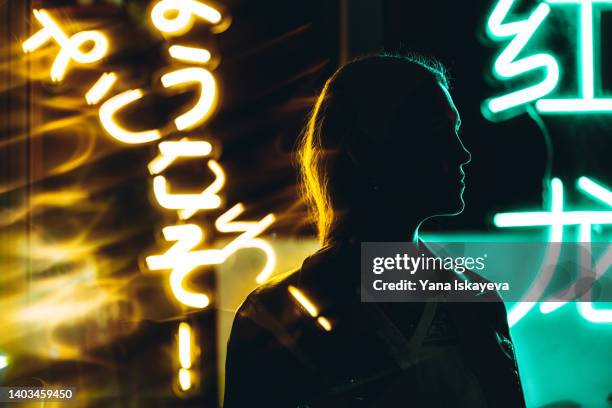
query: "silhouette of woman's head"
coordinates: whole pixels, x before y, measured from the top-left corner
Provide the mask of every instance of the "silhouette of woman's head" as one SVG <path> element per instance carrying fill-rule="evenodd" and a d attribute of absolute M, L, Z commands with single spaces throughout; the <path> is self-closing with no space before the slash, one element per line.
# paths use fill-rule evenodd
<path fill-rule="evenodd" d="M 327 82 L 318 98 L 302 138 L 299 153 L 304 195 L 312 210 L 321 242 L 325 244 L 341 236 L 383 241 L 410 240 L 424 219 L 437 215 L 454 215 L 460 213 L 464 206 L 462 198 L 464 173 L 462 167 L 470 161 L 470 155 L 457 135 L 461 120 L 449 93 L 449 84 L 444 68 L 438 63 L 419 57 L 377 55 L 358 59 L 340 68 Z"/>

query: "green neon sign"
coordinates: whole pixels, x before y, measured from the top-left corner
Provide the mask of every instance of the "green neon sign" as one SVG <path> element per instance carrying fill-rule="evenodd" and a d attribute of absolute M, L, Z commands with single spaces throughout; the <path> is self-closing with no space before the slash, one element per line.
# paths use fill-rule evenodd
<path fill-rule="evenodd" d="M 482 104 L 482 114 L 490 120 L 498 120 L 516 114 L 524 104 L 534 103 L 536 110 L 543 114 L 567 114 L 612 113 L 612 98 L 604 98 L 596 96 L 596 46 L 600 44 L 599 31 L 599 20 L 601 8 L 612 5 L 612 0 L 547 0 L 539 4 L 530 15 L 522 19 L 513 19 L 508 16 L 516 0 L 499 0 L 493 10 L 487 21 L 486 31 L 489 38 L 497 42 L 507 42 L 506 46 L 496 58 L 493 68 L 493 73 L 496 78 L 503 81 L 518 78 L 529 73 L 542 73 L 542 78 L 539 82 L 505 94 L 488 99 Z M 579 95 L 575 98 L 547 98 L 557 87 L 561 74 L 560 62 L 550 53 L 529 54 L 528 49 L 530 41 L 536 32 L 540 30 L 552 10 L 552 6 L 576 6 L 579 34 L 577 55 L 580 69 L 579 84 Z"/>
<path fill-rule="evenodd" d="M 591 233 L 593 226 L 599 227 L 612 225 L 612 191 L 605 186 L 587 177 L 580 177 L 577 181 L 576 185 L 579 191 L 589 198 L 607 208 L 606 210 L 572 211 L 565 211 L 563 182 L 557 178 L 552 179 L 550 183 L 550 207 L 548 211 L 510 212 L 496 214 L 493 219 L 494 225 L 499 228 L 518 227 L 549 227 L 548 242 L 564 242 L 564 227 L 573 225 L 578 227 L 579 235 L 579 241 L 586 243 L 591 242 Z M 586 320 L 593 323 L 612 323 L 612 309 L 600 309 L 594 308 L 592 302 L 576 302 L 577 308 L 581 316 Z M 509 326 L 516 324 L 536 306 L 536 302 L 519 302 L 508 313 Z M 543 300 L 539 307 L 541 313 L 546 314 L 553 312 L 568 303 L 572 299 L 554 296 Z M 596 261 L 595 270 L 599 271 L 598 276 L 603 275 L 612 265 L 612 244 L 604 256 Z M 547 285 L 555 271 L 547 268 L 541 270 L 537 280 L 530 290 L 536 290 Z M 559 257 L 559 246 L 551 246 L 544 256 L 544 265 L 554 264 Z"/>

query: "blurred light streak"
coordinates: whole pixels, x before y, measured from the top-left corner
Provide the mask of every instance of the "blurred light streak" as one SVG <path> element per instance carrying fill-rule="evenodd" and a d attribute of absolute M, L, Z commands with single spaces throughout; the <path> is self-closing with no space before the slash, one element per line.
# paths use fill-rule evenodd
<path fill-rule="evenodd" d="M 81 231 L 71 235 L 72 226 L 85 205 L 96 205 L 87 194 L 76 189 L 65 195 L 58 192 L 40 194 L 32 198 L 36 203 L 57 205 L 58 212 L 65 208 L 64 226 L 45 220 L 34 223 L 31 237 L 27 239 L 25 230 L 16 229 L 0 247 L 0 258 L 8 255 L 9 264 L 3 263 L 6 268 L 0 276 L 0 325 L 2 332 L 0 339 L 0 349 L 10 351 L 10 355 L 16 359 L 24 358 L 27 363 L 19 366 L 19 376 L 26 376 L 48 366 L 50 360 L 69 360 L 86 362 L 107 367 L 113 364 L 93 351 L 131 334 L 138 328 L 141 317 L 139 303 L 127 294 L 128 286 L 138 275 L 131 273 L 116 277 L 115 273 L 130 265 L 123 259 L 111 258 L 100 251 L 105 245 L 125 240 L 131 232 L 99 232 L 96 227 L 105 211 L 104 205 L 96 209 L 92 216 L 87 217 L 90 223 L 77 222 L 75 226 L 81 226 Z M 65 228 L 59 236 L 72 235 L 66 239 L 57 239 L 57 229 Z M 79 380 L 86 380 L 88 374 L 79 372 Z M 30 276 L 25 286 L 23 278 Z"/>
<path fill-rule="evenodd" d="M 330 324 L 329 320 L 324 317 L 321 316 L 317 318 L 317 321 L 321 327 L 327 331 L 331 331 L 332 329 L 331 322 Z"/>
<path fill-rule="evenodd" d="M 55 192 L 35 193 L 30 197 L 29 207 L 25 205 L 17 209 L 13 210 L 6 209 L 0 213 L 0 226 L 6 226 L 11 225 L 24 219 L 29 213 L 35 213 L 38 208 L 53 207 L 63 207 L 70 206 L 83 201 L 87 198 L 87 193 L 78 189 L 67 189 Z"/>
<path fill-rule="evenodd" d="M 132 278 L 99 278 L 101 264 L 93 256 L 89 256 L 78 262 L 69 271 L 63 271 L 60 275 L 47 277 L 43 275 L 33 279 L 28 290 L 28 301 L 24 302 L 22 293 L 4 296 L 0 302 L 3 335 L 0 341 L 3 348 L 10 349 L 14 353 L 39 354 L 46 357 L 63 358 L 78 358 L 82 356 L 85 345 L 73 342 L 69 344 L 59 339 L 56 333 L 61 327 L 83 330 L 83 319 L 87 318 L 94 322 L 94 316 L 101 316 L 102 310 L 120 302 L 130 304 L 130 316 L 114 316 L 115 320 L 120 318 L 132 322 L 131 331 L 136 327 L 140 319 L 137 304 L 119 293 Z M 119 333 L 106 333 L 106 342 L 114 341 Z"/>
<path fill-rule="evenodd" d="M 93 216 L 89 226 L 83 223 L 83 230 L 71 238 L 60 240 L 56 240 L 49 242 L 41 237 L 37 233 L 33 232 L 30 240 L 29 248 L 24 248 L 25 251 L 24 256 L 28 256 L 33 260 L 45 260 L 51 262 L 64 262 L 82 259 L 87 256 L 93 254 L 98 250 L 105 246 L 122 241 L 132 235 L 136 228 L 132 226 L 123 230 L 112 233 L 108 233 L 98 237 L 92 236 L 95 225 L 104 214 L 100 213 Z"/>
<path fill-rule="evenodd" d="M 9 364 L 8 356 L 0 354 L 0 370 L 1 370 L 7 367 Z"/>
<path fill-rule="evenodd" d="M 123 286 L 117 282 L 107 282 L 103 280 L 95 283 L 96 286 L 109 287 L 104 298 L 99 295 L 100 301 L 70 319 L 63 319 L 51 320 L 46 338 L 47 348 L 41 346 L 41 350 L 47 350 L 47 356 L 53 359 L 77 359 L 85 361 L 93 361 L 100 360 L 93 356 L 88 356 L 89 351 L 112 343 L 132 333 L 138 328 L 141 318 L 140 309 L 137 303 L 118 293 Z M 83 303 L 79 301 L 81 295 L 77 295 L 73 306 L 78 307 Z M 129 306 L 121 308 L 121 304 Z M 86 291 L 89 286 L 85 286 Z M 89 295 L 85 293 L 83 297 Z M 100 291 L 100 288 L 94 289 Z"/>
<path fill-rule="evenodd" d="M 317 306 L 299 289 L 292 285 L 288 285 L 288 291 L 293 297 L 302 307 L 309 315 L 316 319 L 316 321 L 321 328 L 329 333 L 332 329 L 332 326 L 329 320 L 323 316 L 319 316 L 319 311 Z"/>
<path fill-rule="evenodd" d="M 88 126 L 84 126 L 83 130 L 79 133 L 79 137 L 74 138 L 71 140 L 76 140 L 77 144 L 72 153 L 71 157 L 62 161 L 62 163 L 52 168 L 48 171 L 49 175 L 53 175 L 64 174 L 80 167 L 89 162 L 93 155 L 96 144 L 96 134 L 92 128 Z"/>
<path fill-rule="evenodd" d="M 319 313 L 318 309 L 310 299 L 300 290 L 291 284 L 288 288 L 288 290 L 290 293 L 298 302 L 312 317 L 316 317 Z"/>
<path fill-rule="evenodd" d="M 26 139 L 44 135 L 44 134 L 68 127 L 82 125 L 87 116 L 92 116 L 85 113 L 81 115 L 76 115 L 68 117 L 49 121 L 30 129 L 29 133 L 22 133 L 16 136 L 3 138 L 0 142 L 0 148 L 16 143 L 25 142 Z"/>

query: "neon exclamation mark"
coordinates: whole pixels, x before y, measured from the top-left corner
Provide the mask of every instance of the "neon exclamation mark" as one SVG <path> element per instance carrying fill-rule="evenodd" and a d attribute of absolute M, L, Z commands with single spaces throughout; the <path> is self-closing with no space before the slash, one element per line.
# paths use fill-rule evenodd
<path fill-rule="evenodd" d="M 178 378 L 181 391 L 188 391 L 192 386 L 192 375 L 191 371 L 192 363 L 192 330 L 189 324 L 182 321 L 179 326 L 178 333 L 179 360 L 180 366 Z"/>

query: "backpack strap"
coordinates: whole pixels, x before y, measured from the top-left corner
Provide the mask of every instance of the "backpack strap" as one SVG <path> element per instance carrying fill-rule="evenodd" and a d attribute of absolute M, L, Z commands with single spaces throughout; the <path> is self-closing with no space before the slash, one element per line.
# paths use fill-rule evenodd
<path fill-rule="evenodd" d="M 436 314 L 438 302 L 426 302 L 421 316 L 411 337 L 408 339 L 379 307 L 374 302 L 367 305 L 373 321 L 377 327 L 377 333 L 383 342 L 388 346 L 392 356 L 397 365 L 402 369 L 406 369 L 414 364 L 416 355 L 422 346 Z"/>

